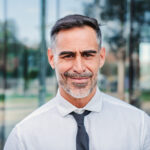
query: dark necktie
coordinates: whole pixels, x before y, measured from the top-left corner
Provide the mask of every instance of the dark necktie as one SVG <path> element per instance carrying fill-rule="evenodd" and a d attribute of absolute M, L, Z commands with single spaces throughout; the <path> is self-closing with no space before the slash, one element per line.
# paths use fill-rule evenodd
<path fill-rule="evenodd" d="M 89 150 L 89 138 L 87 133 L 85 129 L 84 122 L 84 117 L 90 113 L 90 111 L 85 110 L 84 113 L 80 114 L 78 114 L 74 112 L 71 113 L 75 119 L 77 123 L 78 129 L 76 139 L 76 150 Z"/>

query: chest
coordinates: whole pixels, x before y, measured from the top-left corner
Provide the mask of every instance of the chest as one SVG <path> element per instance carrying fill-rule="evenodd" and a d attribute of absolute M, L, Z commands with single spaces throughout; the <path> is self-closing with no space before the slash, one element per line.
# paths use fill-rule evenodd
<path fill-rule="evenodd" d="M 90 150 L 139 150 L 140 148 L 140 135 L 138 127 L 137 128 L 134 124 L 123 122 L 113 121 L 109 118 L 104 120 L 99 119 L 93 120 L 95 119 L 85 119 L 84 123 L 85 125 L 86 130 L 89 136 L 89 144 Z M 32 135 L 27 138 L 26 143 L 33 141 L 32 142 L 31 144 L 26 144 L 26 145 L 30 145 L 30 148 L 27 146 L 28 148 L 26 149 L 30 149 L 37 150 L 35 149 L 44 150 L 76 150 L 76 136 L 78 128 L 77 129 L 76 121 L 71 118 L 70 119 L 53 121 L 49 124 L 45 125 L 45 123 L 41 123 L 38 127 L 34 133 L 34 128 L 32 131 Z M 37 131 L 38 129 L 39 133 Z"/>

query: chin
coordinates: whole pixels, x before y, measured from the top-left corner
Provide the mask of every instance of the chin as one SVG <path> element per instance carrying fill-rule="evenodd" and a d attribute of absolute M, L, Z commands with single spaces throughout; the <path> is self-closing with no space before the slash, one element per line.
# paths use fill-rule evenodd
<path fill-rule="evenodd" d="M 67 88 L 69 89 L 65 89 L 66 92 L 73 97 L 77 99 L 79 99 L 87 97 L 92 91 L 93 90 L 88 88 L 87 90 L 87 88 L 83 88 L 75 89 Z"/>
<path fill-rule="evenodd" d="M 91 92 L 86 93 L 88 92 L 84 93 L 78 93 L 71 92 L 67 93 L 69 94 L 73 97 L 77 99 L 79 99 L 87 97 L 90 93 Z"/>

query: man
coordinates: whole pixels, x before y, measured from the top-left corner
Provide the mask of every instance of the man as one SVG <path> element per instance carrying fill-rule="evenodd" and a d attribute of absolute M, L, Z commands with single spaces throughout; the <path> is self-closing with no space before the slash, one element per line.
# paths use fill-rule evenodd
<path fill-rule="evenodd" d="M 150 117 L 142 111 L 117 99 L 100 92 L 96 85 L 99 68 L 103 66 L 105 59 L 105 49 L 101 47 L 101 32 L 98 24 L 95 19 L 79 15 L 69 15 L 57 21 L 51 32 L 51 49 L 48 50 L 48 59 L 51 66 L 56 72 L 59 88 L 57 96 L 38 109 L 17 125 L 16 126 L 11 133 L 7 141 L 4 149 L 7 150 L 150 150 Z"/>

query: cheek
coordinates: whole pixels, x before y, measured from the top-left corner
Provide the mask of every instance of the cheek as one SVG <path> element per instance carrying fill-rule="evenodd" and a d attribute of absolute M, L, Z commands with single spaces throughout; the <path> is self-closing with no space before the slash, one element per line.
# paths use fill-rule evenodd
<path fill-rule="evenodd" d="M 62 74 L 69 70 L 71 68 L 71 64 L 69 63 L 65 63 L 59 62 L 61 63 L 57 63 L 56 66 L 57 72 L 60 74 Z"/>
<path fill-rule="evenodd" d="M 97 74 L 98 71 L 100 67 L 99 68 L 99 63 L 100 62 L 96 61 L 92 60 L 94 61 L 89 61 L 91 62 L 87 64 L 88 71 L 89 69 L 93 74 Z"/>

